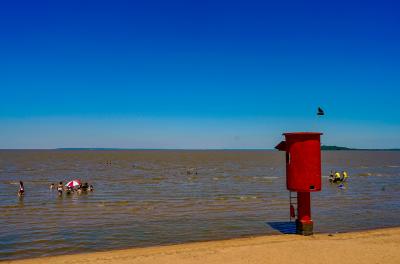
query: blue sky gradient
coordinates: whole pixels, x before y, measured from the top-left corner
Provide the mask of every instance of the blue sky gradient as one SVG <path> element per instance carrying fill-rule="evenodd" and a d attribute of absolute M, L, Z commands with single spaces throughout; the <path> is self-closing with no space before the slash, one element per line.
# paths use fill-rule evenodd
<path fill-rule="evenodd" d="M 1 1 L 0 9 L 0 148 L 110 147 L 143 148 L 272 148 L 281 138 L 281 133 L 286 131 L 317 130 L 324 132 L 323 143 L 353 147 L 376 148 L 400 147 L 400 112 L 399 108 L 400 88 L 400 4 L 395 1 L 131 1 L 71 1 Z M 320 105 L 328 113 L 324 118 L 317 118 L 316 109 Z"/>

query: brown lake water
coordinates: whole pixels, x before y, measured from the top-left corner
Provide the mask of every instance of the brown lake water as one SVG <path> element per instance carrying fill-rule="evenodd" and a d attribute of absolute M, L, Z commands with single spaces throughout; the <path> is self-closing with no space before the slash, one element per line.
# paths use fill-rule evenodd
<path fill-rule="evenodd" d="M 0 260 L 45 256 L 72 253 L 222 239 L 265 234 L 280 234 L 273 226 L 289 220 L 289 194 L 285 186 L 284 154 L 276 151 L 202 151 L 142 150 L 132 151 L 4 150 L 0 153 Z M 321 192 L 312 194 L 312 212 L 315 232 L 340 232 L 387 227 L 400 226 L 400 152 L 390 151 L 323 151 L 323 188 Z M 95 192 L 58 197 L 56 192 L 49 189 L 49 184 L 69 180 L 79 178 L 94 185 Z M 344 189 L 328 182 L 327 176 L 331 169 L 348 171 L 350 177 Z M 21 199 L 16 196 L 19 180 L 25 182 L 26 196 Z M 197 168 L 197 174 L 187 174 L 188 168 Z"/>

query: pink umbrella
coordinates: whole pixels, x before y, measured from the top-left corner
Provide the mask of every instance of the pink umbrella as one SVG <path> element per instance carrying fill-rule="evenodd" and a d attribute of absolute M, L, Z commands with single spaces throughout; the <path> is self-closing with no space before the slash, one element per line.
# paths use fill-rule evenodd
<path fill-rule="evenodd" d="M 81 185 L 81 181 L 77 179 L 75 180 L 73 180 L 69 182 L 64 186 L 68 187 L 72 187 L 71 188 Z"/>

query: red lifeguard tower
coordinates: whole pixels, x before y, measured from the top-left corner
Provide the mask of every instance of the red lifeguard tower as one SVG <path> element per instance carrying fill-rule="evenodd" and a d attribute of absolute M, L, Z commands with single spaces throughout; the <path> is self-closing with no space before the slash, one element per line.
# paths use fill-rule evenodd
<path fill-rule="evenodd" d="M 291 199 L 296 198 L 292 196 L 291 192 L 297 192 L 297 207 L 296 232 L 303 235 L 313 235 L 313 222 L 311 218 L 311 206 L 310 193 L 322 190 L 321 189 L 321 154 L 320 137 L 323 133 L 313 132 L 295 132 L 291 133 L 284 133 L 285 141 L 280 142 L 275 148 L 286 153 L 286 180 L 287 188 L 290 192 L 290 217 L 295 218 L 296 217 L 293 200 Z"/>

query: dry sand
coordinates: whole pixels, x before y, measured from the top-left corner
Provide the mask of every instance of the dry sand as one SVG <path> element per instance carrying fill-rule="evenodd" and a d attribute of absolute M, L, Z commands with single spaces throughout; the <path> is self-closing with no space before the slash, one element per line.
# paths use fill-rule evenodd
<path fill-rule="evenodd" d="M 66 263 L 70 264 L 81 263 L 122 263 L 157 263 L 186 264 L 227 263 L 231 264 L 240 263 L 322 263 L 327 264 L 364 263 L 400 263 L 400 228 L 390 228 L 377 230 L 340 234 L 320 234 L 308 237 L 293 235 L 283 235 L 265 236 L 219 241 L 193 243 L 169 246 L 162 246 L 83 254 L 61 256 L 2 262 L 5 263 L 21 264 Z"/>

